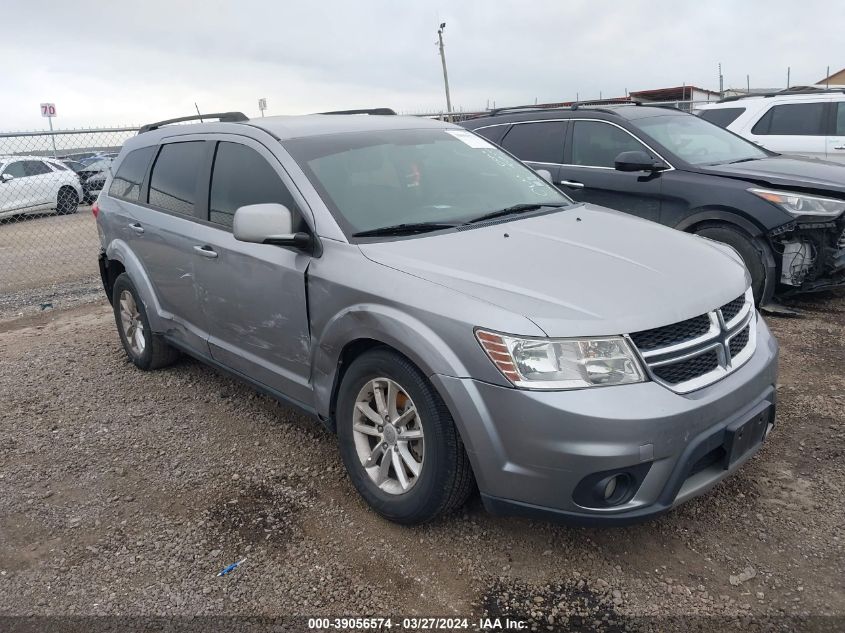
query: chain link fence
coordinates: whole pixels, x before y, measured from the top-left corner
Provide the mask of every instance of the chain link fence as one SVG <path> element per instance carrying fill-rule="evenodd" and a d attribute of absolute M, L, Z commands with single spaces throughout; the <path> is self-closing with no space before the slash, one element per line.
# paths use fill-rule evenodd
<path fill-rule="evenodd" d="M 51 307 L 55 301 L 72 302 L 74 297 L 96 292 L 98 281 L 97 257 L 99 242 L 90 206 L 102 188 L 112 162 L 124 141 L 137 133 L 136 127 L 17 133 L 0 133 L 0 315 L 16 314 Z"/>

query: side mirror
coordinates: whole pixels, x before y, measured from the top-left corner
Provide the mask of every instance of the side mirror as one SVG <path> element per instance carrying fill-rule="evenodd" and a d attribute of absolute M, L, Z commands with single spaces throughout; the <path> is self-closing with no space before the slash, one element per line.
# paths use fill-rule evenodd
<path fill-rule="evenodd" d="M 534 171 L 542 178 L 549 183 L 552 183 L 552 177 L 551 172 L 545 169 L 538 169 Z"/>
<path fill-rule="evenodd" d="M 615 160 L 615 169 L 619 171 L 628 172 L 646 171 L 651 172 L 663 171 L 669 167 L 661 161 L 657 160 L 640 150 L 633 151 L 626 151 L 619 154 Z"/>
<path fill-rule="evenodd" d="M 262 244 L 270 244 L 293 247 L 299 249 L 306 249 L 312 244 L 311 236 L 304 232 L 293 232 L 293 219 L 291 211 L 283 205 L 276 203 L 265 203 L 243 206 L 237 209 L 233 219 L 233 236 L 239 241 Z"/>
<path fill-rule="evenodd" d="M 14 179 L 15 178 L 11 174 L 5 173 L 0 176 L 0 180 L 1 178 L 3 183 L 8 182 Z"/>

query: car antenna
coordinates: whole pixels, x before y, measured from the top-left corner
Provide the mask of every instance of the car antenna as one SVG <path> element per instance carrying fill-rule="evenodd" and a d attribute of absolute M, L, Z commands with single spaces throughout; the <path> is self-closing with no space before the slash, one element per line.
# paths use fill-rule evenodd
<path fill-rule="evenodd" d="M 195 101 L 195 107 L 200 118 L 201 124 L 203 121 L 202 116 L 198 107 L 197 103 Z"/>

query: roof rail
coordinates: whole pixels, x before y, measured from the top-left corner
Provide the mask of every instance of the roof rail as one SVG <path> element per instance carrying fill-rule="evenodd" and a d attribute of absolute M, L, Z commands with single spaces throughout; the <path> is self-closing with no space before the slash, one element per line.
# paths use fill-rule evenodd
<path fill-rule="evenodd" d="M 199 115 L 194 115 L 164 120 L 143 125 L 139 130 L 139 134 L 154 130 L 169 124 L 198 120 L 203 121 L 206 119 L 216 119 L 221 122 L 241 122 L 250 120 L 242 112 L 225 112 L 223 113 L 214 113 Z"/>
<path fill-rule="evenodd" d="M 528 105 L 496 108 L 489 110 L 485 116 L 495 116 L 502 113 L 519 112 L 537 112 L 563 110 L 576 110 L 580 107 L 588 107 L 592 109 L 599 109 L 603 106 L 624 105 L 632 105 L 641 106 L 642 102 L 635 100 L 624 101 L 596 100 L 590 101 L 577 101 L 564 105 L 544 107 L 539 105 Z"/>
<path fill-rule="evenodd" d="M 776 91 L 761 93 L 755 93 L 725 97 L 719 100 L 718 103 L 731 102 L 754 97 L 761 97 L 768 98 L 776 96 L 795 95 L 810 95 L 830 93 L 845 93 L 845 88 L 825 88 L 813 86 L 796 86 L 786 89 Z"/>
<path fill-rule="evenodd" d="M 334 111 L 323 112 L 317 113 L 324 115 L 352 115 L 356 114 L 379 115 L 396 115 L 396 112 L 392 108 L 380 107 L 382 108 L 362 109 L 358 109 Z"/>
<path fill-rule="evenodd" d="M 631 99 L 629 100 L 618 100 L 620 101 L 606 100 L 578 101 L 571 103 L 567 109 L 576 110 L 583 106 L 584 107 L 588 107 L 592 109 L 598 109 L 604 106 L 627 105 L 641 106 L 644 104 L 640 101 Z"/>

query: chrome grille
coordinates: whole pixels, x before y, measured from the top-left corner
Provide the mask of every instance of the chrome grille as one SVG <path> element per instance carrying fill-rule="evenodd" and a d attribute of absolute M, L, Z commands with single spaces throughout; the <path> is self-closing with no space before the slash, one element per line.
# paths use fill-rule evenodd
<path fill-rule="evenodd" d="M 639 352 L 652 379 L 678 393 L 686 393 L 699 389 L 719 380 L 734 371 L 750 358 L 756 347 L 756 314 L 750 287 L 744 295 L 708 313 L 681 322 L 634 333 L 628 336 Z"/>

